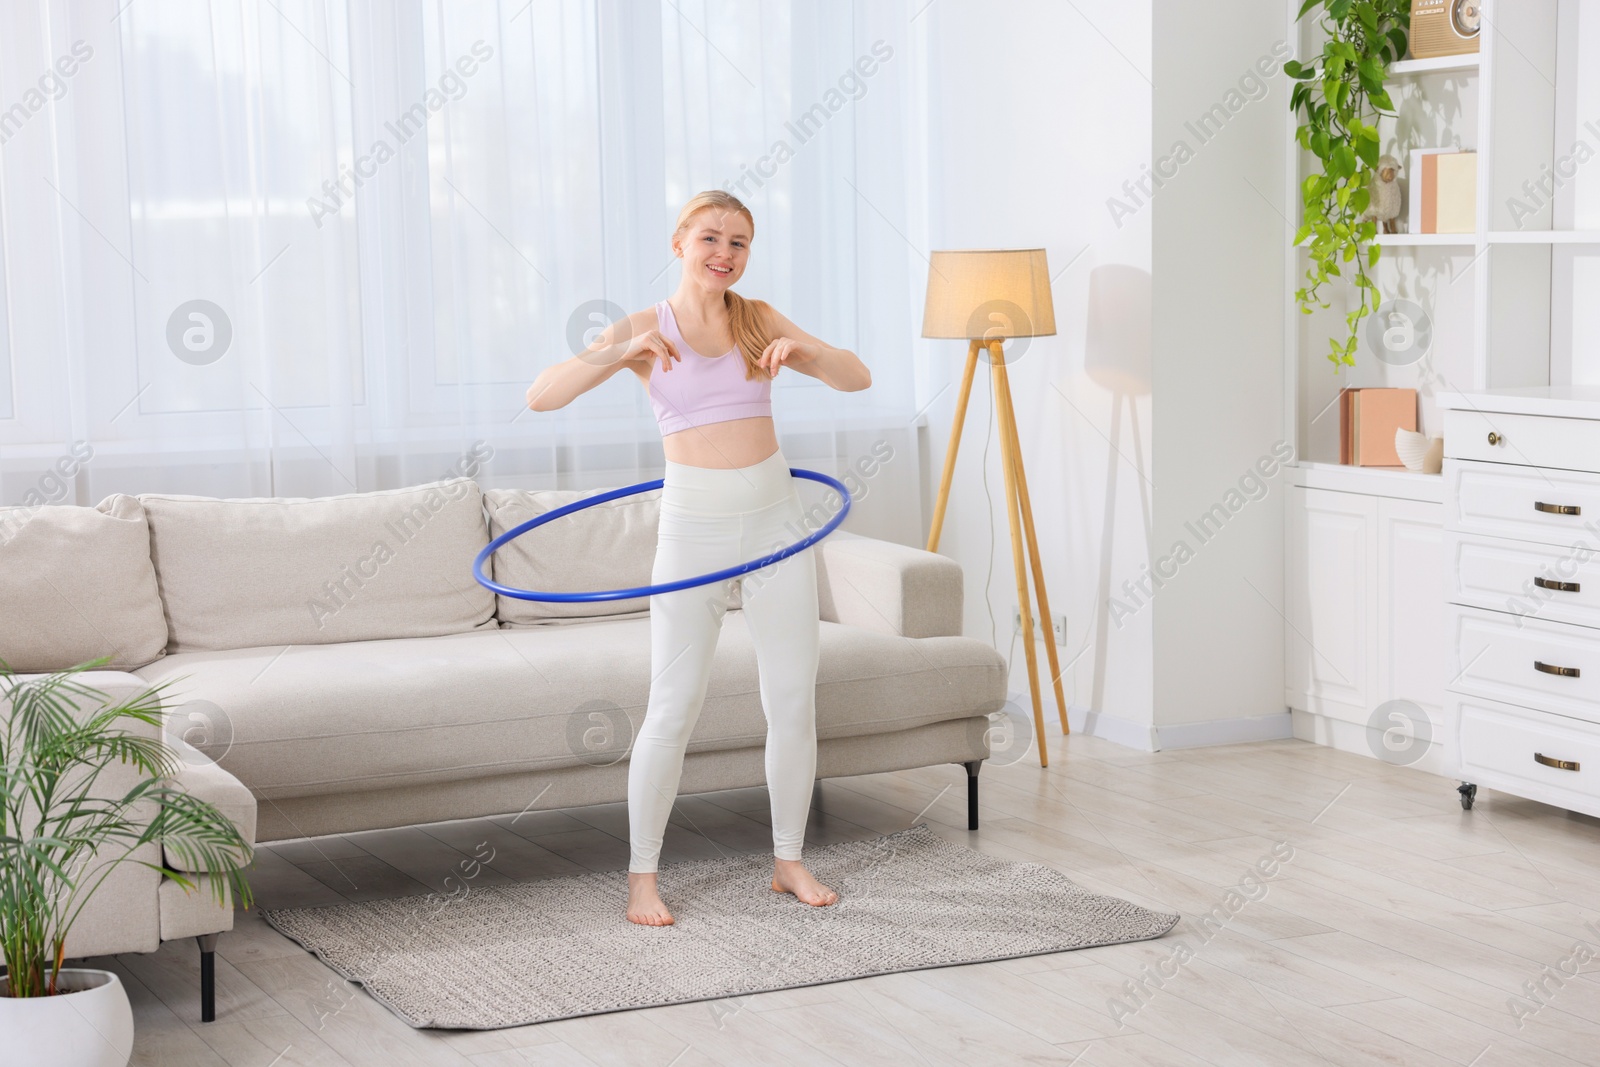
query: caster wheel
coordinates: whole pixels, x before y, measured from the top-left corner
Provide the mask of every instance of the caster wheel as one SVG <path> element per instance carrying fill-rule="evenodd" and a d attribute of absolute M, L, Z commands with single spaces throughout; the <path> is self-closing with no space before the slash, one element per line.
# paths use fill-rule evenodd
<path fill-rule="evenodd" d="M 1474 802 L 1477 790 L 1477 785 L 1470 783 L 1464 783 L 1458 787 L 1458 792 L 1460 796 L 1460 802 L 1463 810 L 1471 810 Z"/>

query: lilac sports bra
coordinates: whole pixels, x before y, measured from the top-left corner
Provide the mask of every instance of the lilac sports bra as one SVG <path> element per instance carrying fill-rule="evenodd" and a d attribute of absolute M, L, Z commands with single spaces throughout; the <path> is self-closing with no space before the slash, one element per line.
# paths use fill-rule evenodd
<path fill-rule="evenodd" d="M 771 416 L 771 379 L 758 369 L 752 379 L 746 379 L 746 362 L 737 344 L 727 353 L 710 358 L 696 352 L 684 342 L 669 302 L 663 299 L 656 306 L 659 331 L 674 344 L 681 358 L 671 364 L 672 371 L 664 371 L 658 362 L 652 366 L 648 381 L 648 392 L 663 436 L 691 427 L 754 416 Z"/>

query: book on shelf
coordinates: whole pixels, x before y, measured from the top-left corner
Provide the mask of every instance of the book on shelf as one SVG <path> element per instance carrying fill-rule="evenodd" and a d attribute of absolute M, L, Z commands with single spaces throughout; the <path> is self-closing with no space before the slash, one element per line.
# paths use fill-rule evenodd
<path fill-rule="evenodd" d="M 1340 463 L 1349 465 L 1404 468 L 1395 447 L 1395 430 L 1399 428 L 1415 431 L 1417 422 L 1417 391 L 1413 388 L 1375 387 L 1341 388 L 1339 399 L 1340 411 Z"/>
<path fill-rule="evenodd" d="M 1455 151 L 1455 148 L 1428 148 L 1424 149 L 1412 149 L 1409 154 L 1405 177 L 1406 185 L 1406 206 L 1407 232 L 1414 234 L 1424 233 L 1422 208 L 1423 202 L 1423 186 L 1422 175 L 1425 157 Z"/>
<path fill-rule="evenodd" d="M 1473 233 L 1476 228 L 1477 175 L 1477 156 L 1476 152 L 1451 149 L 1413 149 L 1409 181 L 1408 225 L 1410 233 Z"/>

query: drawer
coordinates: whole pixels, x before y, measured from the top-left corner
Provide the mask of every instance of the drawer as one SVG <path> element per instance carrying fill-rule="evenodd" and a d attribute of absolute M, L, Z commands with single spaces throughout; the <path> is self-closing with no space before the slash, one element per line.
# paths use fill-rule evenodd
<path fill-rule="evenodd" d="M 1566 546 L 1581 542 L 1600 548 L 1600 474 L 1447 459 L 1442 470 L 1445 481 L 1445 530 L 1495 536 Z"/>
<path fill-rule="evenodd" d="M 1600 628 L 1600 546 L 1558 547 L 1550 545 L 1447 531 L 1443 535 L 1447 589 L 1446 598 L 1454 603 Z"/>
<path fill-rule="evenodd" d="M 1575 625 L 1451 604 L 1446 609 L 1449 628 L 1446 683 L 1449 690 L 1465 695 L 1478 696 L 1600 724 L 1600 632 Z M 1575 676 L 1550 672 L 1557 668 L 1578 672 Z"/>
<path fill-rule="evenodd" d="M 1443 423 L 1444 455 L 1448 458 L 1600 472 L 1600 420 L 1538 415 L 1485 412 L 1468 409 L 1445 409 Z M 1488 440 L 1491 432 L 1497 438 L 1493 444 Z"/>
<path fill-rule="evenodd" d="M 1469 697 L 1451 697 L 1446 706 L 1447 729 L 1456 756 L 1454 771 L 1460 779 L 1587 814 L 1600 816 L 1600 726 Z"/>

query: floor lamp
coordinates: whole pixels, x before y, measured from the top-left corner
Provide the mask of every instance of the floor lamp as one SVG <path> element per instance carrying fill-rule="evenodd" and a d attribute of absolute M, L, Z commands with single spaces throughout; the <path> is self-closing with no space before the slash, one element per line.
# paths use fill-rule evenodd
<path fill-rule="evenodd" d="M 991 367 L 993 403 L 999 427 L 1013 559 L 1041 768 L 1049 766 L 1024 553 L 1025 539 L 1040 611 L 1047 630 L 1051 629 L 1049 607 L 1007 373 L 1003 344 L 1005 340 L 1056 334 L 1045 249 L 1025 249 L 933 251 L 931 259 L 921 336 L 928 338 L 968 338 L 969 347 L 927 549 L 936 552 L 949 495 L 963 425 L 980 349 Z M 1070 733 L 1054 634 L 1046 645 L 1062 732 Z M 1027 348 L 1014 346 L 1013 362 Z"/>

